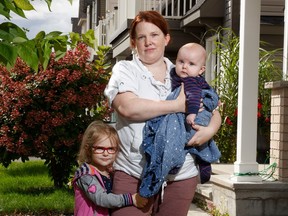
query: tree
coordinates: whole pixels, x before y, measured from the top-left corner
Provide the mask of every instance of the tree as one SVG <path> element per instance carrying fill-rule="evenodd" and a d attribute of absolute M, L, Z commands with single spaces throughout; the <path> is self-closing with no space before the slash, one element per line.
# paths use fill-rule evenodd
<path fill-rule="evenodd" d="M 4 65 L 9 69 L 15 64 L 17 57 L 20 57 L 30 67 L 36 71 L 38 71 L 38 65 L 41 64 L 45 70 L 46 66 L 47 68 L 52 50 L 55 52 L 55 60 L 57 60 L 64 56 L 69 46 L 73 48 L 81 39 L 79 35 L 72 33 L 68 35 L 63 35 L 62 32 L 56 31 L 47 34 L 43 31 L 41 31 L 32 39 L 28 39 L 25 31 L 13 23 L 11 22 L 4 22 L 0 24 L 0 63 Z M 20 16 L 26 19 L 25 11 L 34 10 L 31 0 L 2 0 L 0 3 L 0 14 L 9 20 L 11 17 L 11 11 Z M 94 47 L 94 45 L 92 37 L 94 37 L 91 31 L 86 34 L 85 41 L 87 45 Z M 44 0 L 46 1 L 49 11 L 53 0 Z M 72 4 L 72 0 L 65 0 L 68 1 Z"/>
<path fill-rule="evenodd" d="M 87 62 L 90 57 L 87 46 L 94 46 L 95 42 L 94 33 L 91 29 L 80 37 L 78 33 L 71 33 L 63 36 L 61 32 L 53 32 L 46 34 L 41 30 L 34 39 L 28 39 L 25 32 L 16 25 L 10 22 L 0 23 L 0 163 L 7 167 L 12 161 L 20 158 L 24 162 L 33 156 L 44 159 L 56 187 L 63 187 L 68 181 L 72 168 L 76 163 L 77 152 L 84 131 L 89 123 L 95 119 L 105 119 L 110 112 L 103 94 L 104 89 L 108 81 L 110 64 L 107 59 L 107 54 L 110 48 L 103 46 L 97 47 L 97 55 L 98 59 L 93 62 Z M 12 11 L 25 18 L 24 11 L 34 9 L 29 0 L 1 0 L 0 5 L 0 14 L 10 20 L 10 12 Z M 49 8 L 53 0 L 45 0 Z M 68 47 L 74 48 L 68 50 Z"/>

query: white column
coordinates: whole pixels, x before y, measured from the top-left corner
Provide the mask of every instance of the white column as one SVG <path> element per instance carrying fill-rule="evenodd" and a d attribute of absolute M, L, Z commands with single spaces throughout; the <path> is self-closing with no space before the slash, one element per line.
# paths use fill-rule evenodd
<path fill-rule="evenodd" d="M 287 71 L 288 63 L 287 59 L 288 55 L 288 24 L 288 11 L 286 7 L 287 5 L 288 7 L 288 0 L 285 0 L 284 18 L 284 33 L 283 50 L 283 80 L 287 80 Z"/>
<path fill-rule="evenodd" d="M 259 51 L 260 29 L 260 12 L 261 0 L 241 0 L 240 17 L 240 39 L 239 62 L 239 75 L 238 98 L 238 111 L 237 134 L 237 159 L 234 165 L 234 174 L 232 178 L 233 181 L 241 182 L 252 181 L 261 181 L 261 177 L 254 175 L 245 175 L 249 173 L 258 173 L 258 164 L 256 160 L 257 132 L 257 109 L 258 87 L 258 73 Z"/>

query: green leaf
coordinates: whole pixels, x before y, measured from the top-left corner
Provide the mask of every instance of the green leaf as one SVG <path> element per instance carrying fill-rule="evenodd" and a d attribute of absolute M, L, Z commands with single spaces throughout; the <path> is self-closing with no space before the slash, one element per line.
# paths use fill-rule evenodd
<path fill-rule="evenodd" d="M 4 5 L 3 4 L 1 1 L 0 6 L 0 14 L 4 16 L 8 19 L 12 18 L 11 17 L 10 14 L 10 10 Z"/>
<path fill-rule="evenodd" d="M 11 38 L 12 40 L 15 37 L 21 37 L 28 40 L 28 39 L 25 32 L 19 27 L 13 23 L 9 22 L 5 22 L 1 24 L 0 25 L 0 29 L 3 31 L 1 37 L 3 34 L 5 37 L 5 33 L 4 35 L 3 32 L 8 32 L 6 33 L 10 34 L 10 41 L 8 42 L 12 42 Z M 6 35 L 6 39 L 8 39 L 7 35 Z"/>
<path fill-rule="evenodd" d="M 38 63 L 39 61 L 37 53 L 35 50 L 35 42 L 32 40 L 19 44 L 18 49 L 18 54 L 22 60 L 23 59 L 34 71 L 38 71 Z"/>
<path fill-rule="evenodd" d="M 69 34 L 71 41 L 71 46 L 74 47 L 77 45 L 77 44 L 81 39 L 80 35 L 78 34 L 80 33 L 70 32 Z"/>
<path fill-rule="evenodd" d="M 67 41 L 68 37 L 66 36 L 59 36 L 59 37 L 52 39 L 54 40 L 49 40 L 50 43 L 53 47 L 55 51 L 56 56 L 55 60 L 57 61 L 58 60 L 64 56 L 67 50 Z"/>
<path fill-rule="evenodd" d="M 22 9 L 23 10 L 29 11 L 30 10 L 34 10 L 34 8 L 31 4 L 29 0 L 14 0 L 14 2 L 18 8 Z"/>
<path fill-rule="evenodd" d="M 43 62 L 41 62 L 43 66 L 43 67 L 45 71 L 47 67 L 50 59 L 50 55 L 52 51 L 51 46 L 48 42 L 46 42 L 44 43 L 43 52 Z"/>
<path fill-rule="evenodd" d="M 47 4 L 49 11 L 51 11 L 51 6 L 52 0 L 45 0 L 45 1 Z"/>
<path fill-rule="evenodd" d="M 7 64 L 8 63 L 10 63 L 10 65 L 14 65 L 17 57 L 17 53 L 16 48 L 11 45 L 12 44 L 4 43 L 0 43 L 0 55 L 5 59 L 6 59 Z"/>
<path fill-rule="evenodd" d="M 49 33 L 48 33 L 45 38 L 48 39 L 52 39 L 61 35 L 63 33 L 59 31 L 54 31 Z"/>
<path fill-rule="evenodd" d="M 57 61 L 61 58 L 65 56 L 66 52 L 65 52 L 58 50 L 54 53 L 56 54 L 55 60 Z"/>
<path fill-rule="evenodd" d="M 39 31 L 35 37 L 35 40 L 43 40 L 44 39 L 46 34 L 45 31 L 40 31 L 40 33 Z"/>
<path fill-rule="evenodd" d="M 11 11 L 13 11 L 13 12 L 20 16 L 24 18 L 26 18 L 26 16 L 23 10 L 17 7 Z"/>
<path fill-rule="evenodd" d="M 17 43 L 16 44 L 25 42 L 28 40 L 22 37 L 16 37 L 13 39 L 13 43 Z"/>
<path fill-rule="evenodd" d="M 67 39 L 69 39 L 65 36 L 61 36 L 57 38 L 57 40 L 50 41 L 53 42 L 54 46 L 55 51 L 56 50 L 59 50 L 63 52 L 66 52 L 67 48 Z"/>
<path fill-rule="evenodd" d="M 89 30 L 84 34 L 82 36 L 84 43 L 85 43 L 89 46 L 95 49 L 95 38 L 94 31 L 91 29 Z"/>
<path fill-rule="evenodd" d="M 14 35 L 12 35 L 8 32 L 1 29 L 1 26 L 0 29 L 0 39 L 5 41 L 12 42 L 14 37 L 12 36 Z"/>
<path fill-rule="evenodd" d="M 24 18 L 26 18 L 26 17 L 23 10 L 16 5 L 13 1 L 11 2 L 10 0 L 6 1 L 8 0 L 4 0 L 5 2 L 5 6 L 3 7 L 5 7 L 9 10 L 13 11 L 14 13 Z M 10 15 L 10 11 L 9 12 Z"/>

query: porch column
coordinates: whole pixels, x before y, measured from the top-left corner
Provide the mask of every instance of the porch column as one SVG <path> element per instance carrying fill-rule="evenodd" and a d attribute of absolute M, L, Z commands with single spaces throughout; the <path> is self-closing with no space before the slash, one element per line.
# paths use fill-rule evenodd
<path fill-rule="evenodd" d="M 234 164 L 234 174 L 231 179 L 236 182 L 261 181 L 261 177 L 255 175 L 258 171 L 258 164 L 256 160 L 257 132 L 257 109 L 258 87 L 258 72 L 260 29 L 260 14 L 261 0 L 241 0 L 240 17 L 240 39 L 239 62 L 238 110 L 237 135 L 237 156 L 236 161 Z"/>

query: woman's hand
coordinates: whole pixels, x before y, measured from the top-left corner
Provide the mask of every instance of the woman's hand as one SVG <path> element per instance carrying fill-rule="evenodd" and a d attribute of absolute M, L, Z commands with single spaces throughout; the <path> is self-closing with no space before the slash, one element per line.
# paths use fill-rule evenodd
<path fill-rule="evenodd" d="M 181 86 L 181 90 L 178 96 L 175 101 L 177 104 L 179 108 L 177 109 L 179 113 L 180 112 L 185 112 L 186 110 L 186 96 L 184 92 L 184 85 L 182 82 Z"/>
<path fill-rule="evenodd" d="M 206 127 L 197 125 L 192 125 L 193 128 L 196 132 L 190 141 L 188 142 L 187 146 L 198 146 L 205 143 L 213 137 L 214 133 L 214 132 L 210 127 Z"/>

